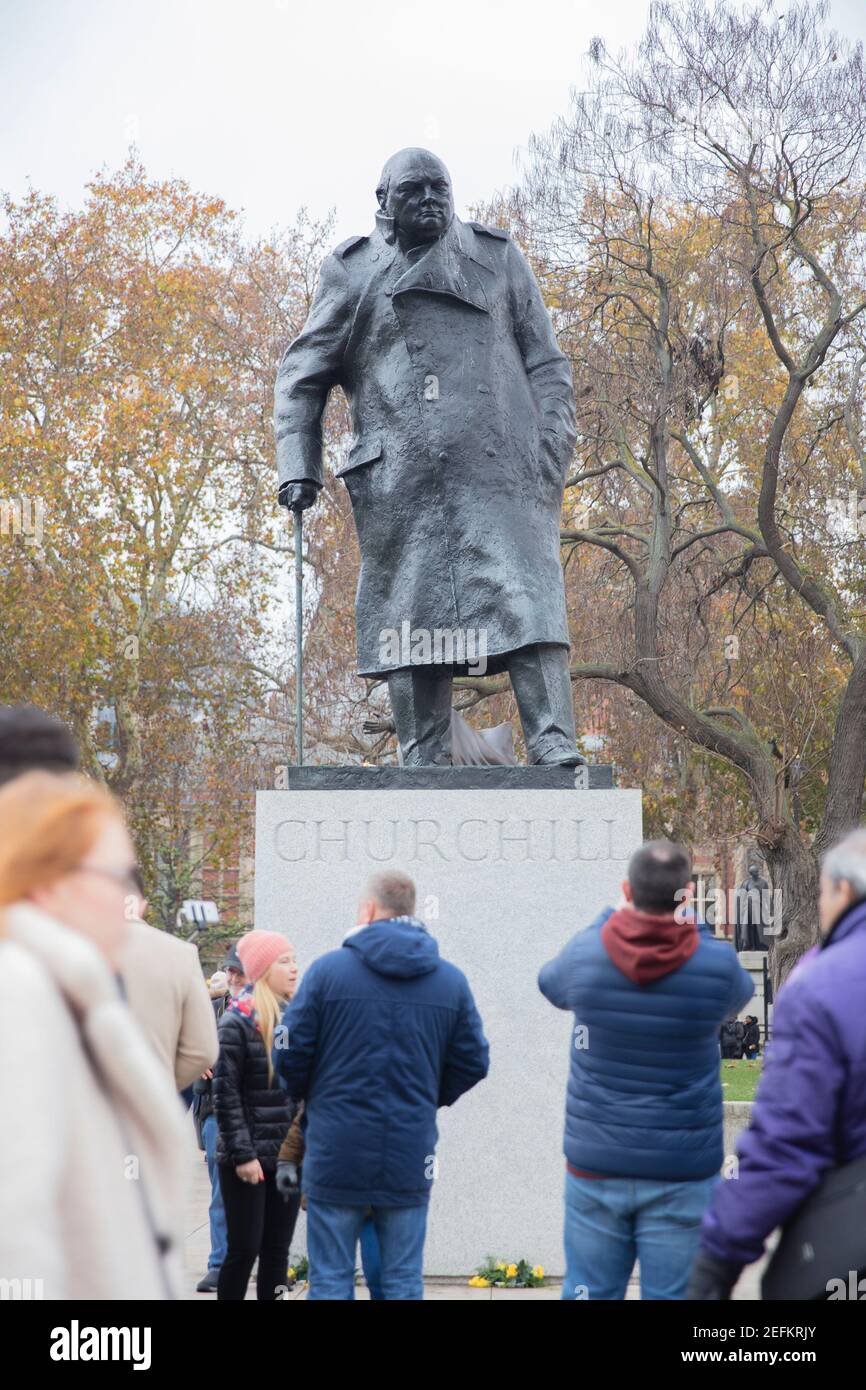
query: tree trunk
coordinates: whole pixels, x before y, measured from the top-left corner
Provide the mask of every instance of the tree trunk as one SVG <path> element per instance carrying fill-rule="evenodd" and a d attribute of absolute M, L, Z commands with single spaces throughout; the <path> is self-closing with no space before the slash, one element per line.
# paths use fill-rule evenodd
<path fill-rule="evenodd" d="M 820 857 L 844 835 L 859 824 L 862 807 L 864 780 L 866 776 L 866 654 L 859 654 L 841 699 L 836 719 L 828 772 L 828 782 L 822 822 L 816 835 L 814 846 L 816 857 Z"/>
<path fill-rule="evenodd" d="M 800 956 L 818 941 L 818 866 L 815 854 L 792 823 L 774 824 L 765 822 L 758 833 L 757 840 L 767 862 L 774 896 L 774 926 L 780 928 L 779 934 L 774 936 L 769 955 L 769 965 L 774 991 L 780 986 Z"/>

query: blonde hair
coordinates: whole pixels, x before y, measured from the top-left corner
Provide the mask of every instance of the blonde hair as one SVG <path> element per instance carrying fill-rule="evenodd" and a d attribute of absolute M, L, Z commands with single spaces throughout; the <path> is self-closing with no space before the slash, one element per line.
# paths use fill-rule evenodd
<path fill-rule="evenodd" d="M 35 888 L 49 886 L 79 866 L 97 839 L 106 820 L 125 821 L 121 806 L 108 791 L 79 775 L 33 771 L 15 778 L 0 789 L 0 908 L 29 896 Z"/>
<path fill-rule="evenodd" d="M 256 1011 L 258 1025 L 264 1043 L 268 1067 L 269 1085 L 273 1080 L 273 1070 L 272 1055 L 274 1034 L 282 1014 L 283 1002 L 274 991 L 268 981 L 269 970 L 260 978 L 253 985 L 253 998 Z"/>

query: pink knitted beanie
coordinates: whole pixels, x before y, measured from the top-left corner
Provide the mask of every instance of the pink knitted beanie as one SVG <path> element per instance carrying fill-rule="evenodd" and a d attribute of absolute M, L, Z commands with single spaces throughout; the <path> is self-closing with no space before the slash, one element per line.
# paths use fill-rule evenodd
<path fill-rule="evenodd" d="M 285 937 L 280 934 L 263 930 L 252 930 L 239 939 L 236 949 L 243 966 L 245 976 L 249 982 L 254 983 L 264 975 L 275 961 L 289 949 L 289 943 Z"/>

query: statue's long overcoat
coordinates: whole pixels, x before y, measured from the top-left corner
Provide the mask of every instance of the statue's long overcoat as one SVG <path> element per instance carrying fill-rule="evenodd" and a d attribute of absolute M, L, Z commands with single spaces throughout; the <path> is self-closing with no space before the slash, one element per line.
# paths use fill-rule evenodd
<path fill-rule="evenodd" d="M 275 420 L 279 481 L 323 481 L 321 419 L 329 390 L 340 384 L 350 403 L 354 437 L 347 463 L 339 472 L 350 492 L 361 552 L 356 615 L 359 671 L 370 676 L 407 663 L 388 654 L 386 632 L 445 629 L 485 639 L 491 671 L 501 667 L 506 654 L 530 643 L 569 644 L 558 533 L 564 480 L 575 437 L 572 380 L 531 269 L 505 231 L 455 220 L 432 248 L 406 256 L 378 231 L 351 239 L 326 258 L 307 323 L 282 357 L 276 385 Z"/>

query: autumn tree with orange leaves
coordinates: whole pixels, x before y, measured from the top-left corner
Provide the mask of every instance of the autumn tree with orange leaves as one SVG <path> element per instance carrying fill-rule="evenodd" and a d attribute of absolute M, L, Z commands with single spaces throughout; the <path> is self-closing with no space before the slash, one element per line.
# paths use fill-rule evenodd
<path fill-rule="evenodd" d="M 204 861 L 232 863 L 252 834 L 252 791 L 260 777 L 273 784 L 273 766 L 290 760 L 287 620 L 275 614 L 274 595 L 289 589 L 290 539 L 273 498 L 272 382 L 279 352 L 306 316 L 327 229 L 300 219 L 279 242 L 245 244 L 235 217 L 219 199 L 196 195 L 183 181 L 151 182 L 134 155 L 117 175 L 96 178 L 80 211 L 62 212 L 53 200 L 32 191 L 19 202 L 6 198 L 0 246 L 0 495 L 9 524 L 0 540 L 0 634 L 3 702 L 26 700 L 58 712 L 74 726 L 87 769 L 123 796 L 134 822 L 154 904 L 167 926 Z"/>

